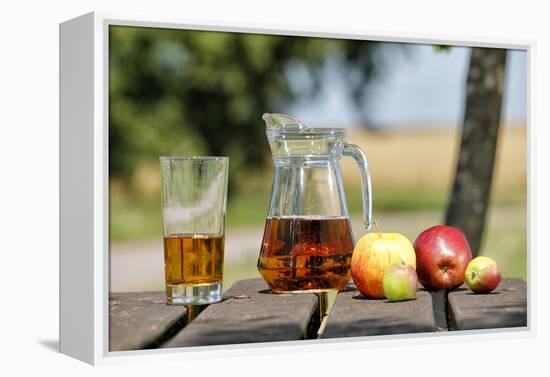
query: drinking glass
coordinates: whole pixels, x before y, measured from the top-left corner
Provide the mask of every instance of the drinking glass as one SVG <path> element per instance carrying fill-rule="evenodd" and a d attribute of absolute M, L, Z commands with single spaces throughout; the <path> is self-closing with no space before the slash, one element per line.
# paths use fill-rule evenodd
<path fill-rule="evenodd" d="M 224 228 L 226 209 L 229 157 L 172 157 L 160 156 L 161 186 L 164 235 L 164 262 L 167 304 L 172 305 L 203 305 L 221 301 L 224 252 Z"/>

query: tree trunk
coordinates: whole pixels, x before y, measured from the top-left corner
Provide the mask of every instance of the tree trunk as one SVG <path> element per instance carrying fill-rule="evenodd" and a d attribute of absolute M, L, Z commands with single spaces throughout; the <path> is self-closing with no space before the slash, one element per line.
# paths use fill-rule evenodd
<path fill-rule="evenodd" d="M 468 240 L 474 256 L 479 254 L 486 218 L 486 213 L 490 197 L 490 193 L 500 120 L 506 60 L 506 50 L 489 48 L 472 48 L 466 88 L 466 100 L 460 150 L 457 163 L 456 172 L 453 188 L 446 215 L 446 224 L 460 229 L 465 235 Z"/>

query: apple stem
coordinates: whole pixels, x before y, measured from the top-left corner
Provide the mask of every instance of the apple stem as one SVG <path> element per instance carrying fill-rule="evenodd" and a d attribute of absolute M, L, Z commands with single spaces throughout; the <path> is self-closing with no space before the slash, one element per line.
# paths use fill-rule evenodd
<path fill-rule="evenodd" d="M 379 225 L 377 221 L 375 220 L 374 219 L 374 224 L 376 228 L 378 234 L 381 239 L 382 237 Z"/>

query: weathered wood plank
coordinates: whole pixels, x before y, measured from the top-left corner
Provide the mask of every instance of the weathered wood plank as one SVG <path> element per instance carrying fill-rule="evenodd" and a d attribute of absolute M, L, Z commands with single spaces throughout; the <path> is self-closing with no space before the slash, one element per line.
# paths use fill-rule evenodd
<path fill-rule="evenodd" d="M 313 294 L 271 294 L 266 283 L 261 279 L 238 280 L 224 295 L 224 300 L 219 303 L 210 305 L 195 320 L 162 346 L 163 348 L 174 347 L 231 344 L 282 341 L 304 339 L 310 330 L 309 326 L 317 320 L 318 298 Z"/>
<path fill-rule="evenodd" d="M 454 330 L 500 328 L 515 327 L 523 327 L 527 326 L 527 287 L 525 282 L 520 279 L 504 279 L 496 290 L 487 294 L 475 294 L 464 286 L 448 294 L 449 306 L 450 328 Z"/>
<path fill-rule="evenodd" d="M 116 293 L 110 295 L 109 308 L 109 351 L 133 350 L 155 348 L 185 325 L 186 309 L 181 306 L 166 306 L 165 292 L 140 292 L 138 293 Z"/>
<path fill-rule="evenodd" d="M 365 297 L 351 284 L 338 294 L 321 338 L 331 338 L 376 335 L 397 334 L 427 332 L 437 331 L 433 313 L 431 294 L 422 288 L 418 291 L 416 300 L 397 302 L 391 302 L 385 299 L 369 299 Z"/>

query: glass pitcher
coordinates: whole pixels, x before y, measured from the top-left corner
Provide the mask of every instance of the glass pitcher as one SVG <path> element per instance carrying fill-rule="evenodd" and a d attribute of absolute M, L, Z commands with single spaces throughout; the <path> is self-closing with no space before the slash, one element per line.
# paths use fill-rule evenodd
<path fill-rule="evenodd" d="M 372 214 L 371 183 L 366 156 L 360 148 L 344 141 L 346 130 L 335 128 L 308 128 L 291 116 L 280 114 L 263 114 L 275 166 L 270 204 L 257 268 L 274 293 L 290 292 L 339 290 L 343 288 L 350 279 L 351 256 L 354 246 L 352 232 L 342 183 L 340 162 L 341 156 L 352 156 L 360 167 L 363 205 L 363 219 L 366 230 L 370 229 Z"/>

